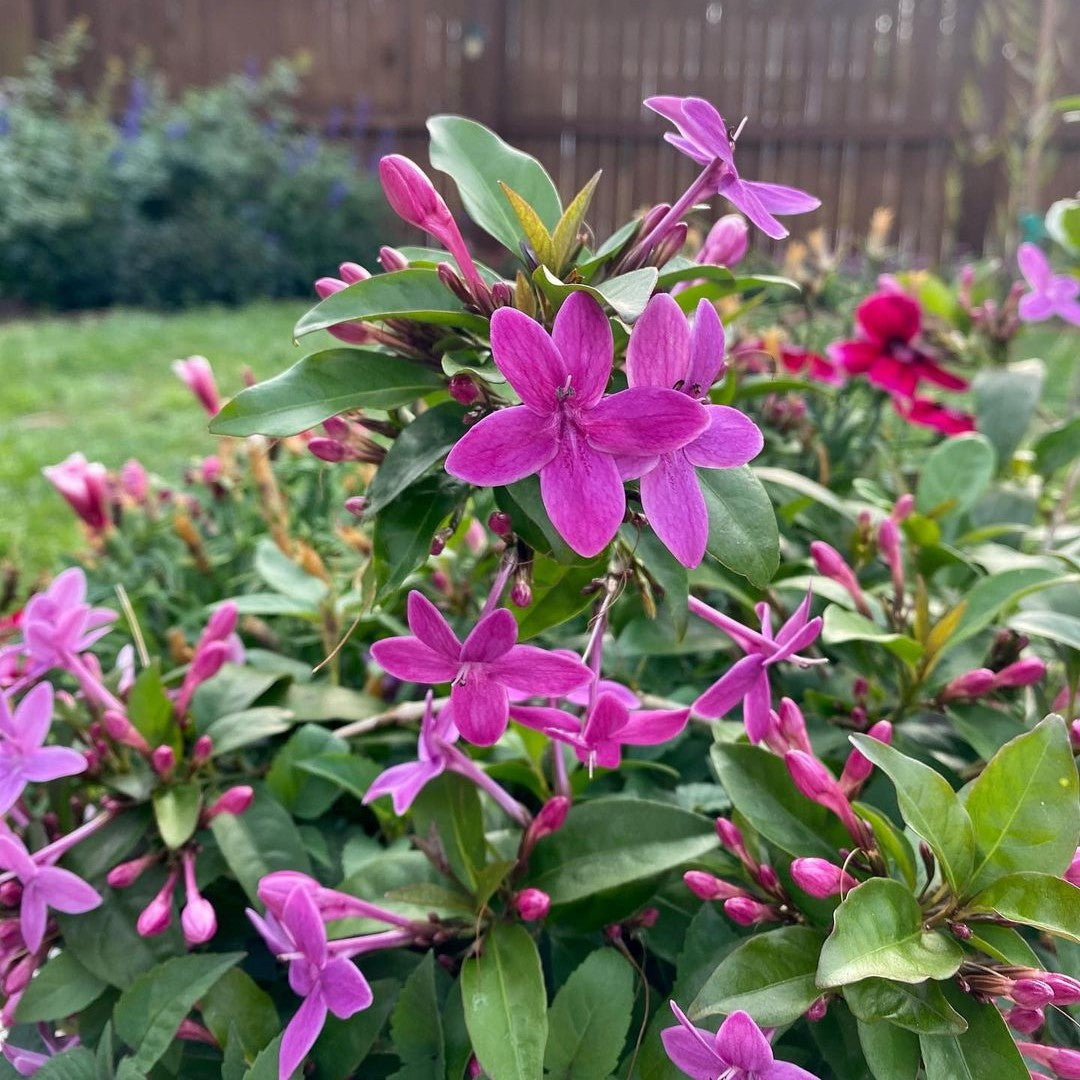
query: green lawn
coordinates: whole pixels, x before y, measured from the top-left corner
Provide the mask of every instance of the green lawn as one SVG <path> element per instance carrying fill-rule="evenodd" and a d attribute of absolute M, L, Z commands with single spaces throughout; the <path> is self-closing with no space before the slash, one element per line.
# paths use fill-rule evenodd
<path fill-rule="evenodd" d="M 41 474 L 41 466 L 57 462 L 76 450 L 114 470 L 133 456 L 168 480 L 177 478 L 188 459 L 212 453 L 216 442 L 206 431 L 206 416 L 170 369 L 172 360 L 198 353 L 211 359 L 223 398 L 237 391 L 245 364 L 261 378 L 278 372 L 302 354 L 291 342 L 291 326 L 309 304 L 302 301 L 258 302 L 242 309 L 204 308 L 173 315 L 123 309 L 94 315 L 37 318 L 0 323 L 0 557 L 10 558 L 31 570 L 47 568 L 79 543 L 75 518 Z"/>

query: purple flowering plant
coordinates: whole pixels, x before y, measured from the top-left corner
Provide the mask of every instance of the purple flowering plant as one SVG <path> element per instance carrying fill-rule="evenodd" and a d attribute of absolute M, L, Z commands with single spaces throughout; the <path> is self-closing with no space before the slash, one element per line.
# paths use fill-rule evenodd
<path fill-rule="evenodd" d="M 431 246 L 383 247 L 379 273 L 350 262 L 316 284 L 319 302 L 296 326 L 297 339 L 327 329 L 337 341 L 222 405 L 209 363 L 194 357 L 175 366 L 223 441 L 204 483 L 227 487 L 244 437 L 266 536 L 232 541 L 263 585 L 200 598 L 174 628 L 127 574 L 116 611 L 93 575 L 114 562 L 132 505 L 145 505 L 151 479 L 71 458 L 47 474 L 93 535 L 96 567 L 67 570 L 0 628 L 0 968 L 3 1075 L 264 1078 L 432 1077 L 450 1080 L 859 1078 L 1077 1076 L 1080 916 L 1075 525 L 1060 488 L 1062 434 L 1041 447 L 1039 530 L 987 528 L 989 505 L 1025 479 L 1018 435 L 982 419 L 917 446 L 871 481 L 829 476 L 833 430 L 793 454 L 765 401 L 818 370 L 828 394 L 847 394 L 846 371 L 802 357 L 784 374 L 746 370 L 742 316 L 794 292 L 789 280 L 731 272 L 754 229 L 779 239 L 784 217 L 814 210 L 812 195 L 738 173 L 738 133 L 704 100 L 655 97 L 644 104 L 675 127 L 665 138 L 699 170 L 685 191 L 601 240 L 586 225 L 597 176 L 565 206 L 543 167 L 475 122 L 447 115 L 430 120 L 432 166 L 452 180 L 469 225 L 414 161 L 390 153 L 378 168 L 389 206 Z M 885 281 L 846 342 L 901 386 L 914 416 L 913 362 L 934 373 L 917 299 Z M 272 457 L 282 445 L 326 480 L 338 509 L 275 487 Z M 695 258 L 682 253 L 696 206 L 718 198 L 733 206 Z M 1026 252 L 1028 278 L 1048 313 L 1070 290 Z M 222 549 L 184 544 L 224 593 Z M 495 270 L 473 256 L 476 228 L 506 249 Z"/>

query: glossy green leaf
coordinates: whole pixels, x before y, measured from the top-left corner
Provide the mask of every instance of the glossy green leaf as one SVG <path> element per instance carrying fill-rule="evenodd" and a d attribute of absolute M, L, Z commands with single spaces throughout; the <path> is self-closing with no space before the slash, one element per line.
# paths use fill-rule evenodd
<path fill-rule="evenodd" d="M 462 968 L 461 980 L 465 1019 L 475 1054 L 483 1070 L 494 1080 L 542 1080 L 544 1055 L 548 1031 L 546 991 L 538 953 L 530 934 L 520 925 L 496 924 L 485 938 L 481 955 L 466 960 Z"/>
<path fill-rule="evenodd" d="M 1080 808 L 1076 770 L 1065 723 L 1057 716 L 1049 716 L 1029 732 L 1010 741 L 994 756 L 980 776 L 961 792 L 973 825 L 979 853 L 968 893 L 979 892 L 996 879 L 1017 871 L 1035 871 L 1059 875 L 1067 868 L 1080 838 Z"/>
<path fill-rule="evenodd" d="M 985 890 L 974 897 L 965 907 L 965 911 L 973 913 L 993 913 L 1012 922 L 1031 927 L 1080 943 L 1080 889 L 1056 875 L 1034 872 L 1021 872 L 1007 875 L 996 880 Z"/>
<path fill-rule="evenodd" d="M 238 1040 L 245 1055 L 252 1059 L 273 1040 L 280 1029 L 280 1023 L 276 1009 L 269 995 L 256 984 L 252 978 L 239 968 L 231 968 L 200 998 L 199 1009 L 203 1022 L 223 1046 L 233 1038 Z"/>
<path fill-rule="evenodd" d="M 153 805 L 156 823 L 162 839 L 168 847 L 175 849 L 187 842 L 197 827 L 201 803 L 200 785 L 194 781 L 163 788 L 153 796 Z"/>
<path fill-rule="evenodd" d="M 1080 458 L 1080 414 L 1067 421 L 1043 433 L 1033 444 L 1037 471 L 1046 478 Z"/>
<path fill-rule="evenodd" d="M 293 725 L 294 715 L 291 710 L 275 706 L 261 706 L 224 716 L 214 721 L 204 733 L 213 740 L 213 756 L 217 757 L 234 752 L 245 747 L 288 731 Z"/>
<path fill-rule="evenodd" d="M 360 1075 L 359 1068 L 372 1050 L 396 1001 L 399 984 L 393 979 L 379 979 L 370 984 L 374 1000 L 370 1007 L 345 1020 L 340 1020 L 332 1015 L 328 1016 L 322 1032 L 311 1055 L 316 1065 L 317 1075 L 321 1080 L 349 1080 Z M 267 1080 L 277 1080 L 277 1072 L 273 1071 Z"/>
<path fill-rule="evenodd" d="M 1080 652 L 1080 618 L 1063 612 L 1044 610 L 1042 611 L 1024 611 L 1010 618 L 1009 626 L 1017 632 L 1050 640 Z"/>
<path fill-rule="evenodd" d="M 963 959 L 963 951 L 957 942 L 943 933 L 924 930 L 922 912 L 914 895 L 906 886 L 892 879 L 874 878 L 853 889 L 835 910 L 833 931 L 822 948 L 817 976 L 818 985 L 823 988 L 840 987 L 868 978 L 877 977 L 910 983 L 948 979 L 957 971 Z"/>
<path fill-rule="evenodd" d="M 965 594 L 965 608 L 957 626 L 942 652 L 947 651 L 991 625 L 1000 614 L 1013 606 L 1023 597 L 1046 587 L 1063 577 L 1057 571 L 1040 567 L 1019 567 L 990 574 L 976 582 Z"/>
<path fill-rule="evenodd" d="M 774 1027 L 790 1024 L 798 1019 L 822 993 L 814 980 L 824 936 L 820 931 L 804 926 L 789 926 L 755 935 L 728 954 L 708 979 L 689 1008 L 688 1014 L 694 1021 L 743 1009 L 761 1026 Z"/>
<path fill-rule="evenodd" d="M 533 273 L 533 279 L 537 286 L 549 299 L 560 303 L 575 291 L 585 292 L 603 306 L 610 308 L 617 316 L 627 322 L 634 322 L 643 311 L 656 286 L 657 269 L 648 267 L 628 272 L 592 285 L 581 282 L 567 283 L 562 281 L 549 271 L 546 266 L 541 266 Z"/>
<path fill-rule="evenodd" d="M 857 1029 L 860 1043 L 867 1065 L 874 1080 L 916 1080 L 920 1070 L 921 1058 L 918 1038 L 914 1033 L 885 1021 L 869 1024 L 858 1020 Z"/>
<path fill-rule="evenodd" d="M 381 766 L 369 759 L 353 753 L 338 752 L 320 754 L 297 762 L 296 767 L 299 771 L 327 781 L 359 800 L 363 798 L 369 786 L 382 771 Z"/>
<path fill-rule="evenodd" d="M 807 498 L 833 511 L 840 516 L 852 521 L 856 519 L 858 511 L 826 487 L 800 474 L 781 468 L 761 466 L 755 466 L 752 471 L 764 484 L 794 493 L 803 498 Z"/>
<path fill-rule="evenodd" d="M 500 181 L 508 185 L 535 210 L 540 220 L 549 231 L 555 228 L 563 212 L 557 190 L 543 167 L 535 158 L 512 147 L 483 125 L 460 116 L 440 115 L 428 119 L 427 126 L 430 137 L 430 158 L 433 167 L 452 176 L 469 218 L 515 254 L 519 254 L 519 241 L 524 238 L 523 229 L 499 185 Z"/>
<path fill-rule="evenodd" d="M 860 614 L 834 604 L 825 609 L 822 639 L 824 644 L 837 645 L 852 641 L 863 641 L 879 644 L 909 665 L 914 666 L 922 656 L 923 648 L 915 639 L 883 628 Z"/>
<path fill-rule="evenodd" d="M 937 983 L 932 981 L 913 984 L 897 982 L 880 978 L 869 978 L 844 987 L 844 996 L 851 1011 L 858 1019 L 869 1023 L 885 1020 L 918 1034 L 957 1034 L 967 1030 L 967 1022 L 949 1004 Z"/>
<path fill-rule="evenodd" d="M 476 784 L 455 773 L 445 772 L 425 786 L 413 803 L 412 809 L 417 835 L 427 836 L 434 830 L 438 835 L 449 866 L 458 880 L 470 890 L 475 886 L 477 872 L 483 867 L 485 860 L 485 844 L 482 809 Z"/>
<path fill-rule="evenodd" d="M 406 981 L 399 995 L 391 1017 L 391 1035 L 395 1050 L 402 1062 L 402 1066 L 394 1075 L 394 1080 L 424 1080 L 445 1075 L 445 1049 L 440 1010 L 441 1002 L 436 983 L 435 955 L 429 950 Z"/>
<path fill-rule="evenodd" d="M 321 725 L 305 724 L 295 730 L 288 740 L 277 750 L 266 778 L 270 789 L 284 808 L 296 817 L 306 820 L 315 820 L 328 810 L 341 794 L 341 785 L 300 769 L 300 764 L 328 755 L 348 754 L 348 744 Z"/>
<path fill-rule="evenodd" d="M 128 695 L 127 702 L 127 715 L 132 724 L 151 746 L 169 745 L 178 755 L 182 744 L 179 725 L 175 717 L 173 704 L 167 695 L 161 676 L 160 663 L 156 661 L 140 671 Z"/>
<path fill-rule="evenodd" d="M 85 1047 L 75 1046 L 49 1059 L 32 1074 L 42 1080 L 94 1080 L 96 1070 L 95 1055 Z M 123 1076 L 118 1074 L 117 1080 L 126 1080 Z"/>
<path fill-rule="evenodd" d="M 542 555 L 536 555 L 532 562 L 532 602 L 525 608 L 510 607 L 518 623 L 518 641 L 525 641 L 572 618 L 586 608 L 596 597 L 584 591 L 594 580 L 605 573 L 608 559 L 605 552 L 591 560 L 575 556 L 569 562 L 561 563 Z"/>
<path fill-rule="evenodd" d="M 747 465 L 729 469 L 699 469 L 698 475 L 709 518 L 708 553 L 728 569 L 746 578 L 755 586 L 762 587 L 769 583 L 779 564 L 779 535 L 771 501 L 761 483 Z"/>
<path fill-rule="evenodd" d="M 79 1012 L 98 998 L 108 985 L 85 968 L 72 953 L 65 951 L 50 959 L 27 986 L 19 1000 L 15 1015 L 18 1024 L 60 1020 Z"/>
<path fill-rule="evenodd" d="M 942 442 L 928 456 L 916 489 L 916 507 L 922 514 L 934 511 L 939 515 L 949 515 L 961 512 L 972 507 L 989 485 L 995 471 L 996 457 L 993 446 L 985 436 L 978 434 L 955 436 Z"/>
<path fill-rule="evenodd" d="M 560 272 L 575 253 L 579 242 L 578 237 L 594 193 L 601 176 L 601 171 L 597 171 L 589 180 L 566 208 L 552 235 L 555 263 L 552 268 L 556 273 Z"/>

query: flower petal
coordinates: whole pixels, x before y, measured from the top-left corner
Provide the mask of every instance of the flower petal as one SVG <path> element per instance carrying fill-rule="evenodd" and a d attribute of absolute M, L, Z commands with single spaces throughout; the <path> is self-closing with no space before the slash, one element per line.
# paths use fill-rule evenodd
<path fill-rule="evenodd" d="M 751 742 L 756 745 L 764 739 L 770 729 L 771 692 L 768 676 L 761 670 L 746 692 L 743 701 L 743 721 L 746 732 Z"/>
<path fill-rule="evenodd" d="M 510 718 L 516 722 L 533 729 L 547 733 L 555 733 L 554 738 L 566 733 L 580 735 L 581 725 L 578 719 L 564 710 L 549 707 L 512 705 L 510 707 Z"/>
<path fill-rule="evenodd" d="M 446 471 L 451 475 L 480 486 L 501 486 L 515 482 L 538 471 L 553 458 L 559 446 L 550 419 L 541 416 L 525 406 L 514 406 L 493 413 L 485 417 L 466 432 L 450 451 L 445 464 Z"/>
<path fill-rule="evenodd" d="M 21 796 L 26 786 L 27 781 L 20 769 L 14 763 L 0 758 L 0 814 L 6 814 Z"/>
<path fill-rule="evenodd" d="M 1020 319 L 1026 322 L 1040 322 L 1053 317 L 1055 306 L 1052 300 L 1044 294 L 1036 292 L 1029 292 L 1020 298 L 1018 312 Z"/>
<path fill-rule="evenodd" d="M 629 714 L 627 708 L 613 694 L 600 694 L 587 716 L 582 738 L 588 746 L 597 747 L 603 743 L 617 740 L 619 733 L 628 720 Z"/>
<path fill-rule="evenodd" d="M 666 453 L 683 447 L 704 431 L 708 424 L 708 417 L 701 405 L 685 394 L 669 389 L 640 386 L 608 396 L 582 417 L 590 446 L 605 453 L 632 456 L 643 456 Z"/>
<path fill-rule="evenodd" d="M 892 292 L 879 292 L 868 297 L 860 303 L 855 313 L 856 320 L 868 339 L 879 345 L 887 345 L 891 342 L 910 342 L 921 330 L 921 310 L 918 303 L 907 294 Z"/>
<path fill-rule="evenodd" d="M 811 643 L 819 636 L 822 626 L 822 620 L 819 616 L 808 622 L 805 626 L 793 634 L 789 640 L 767 659 L 766 663 L 771 664 L 788 658 L 797 653 Z"/>
<path fill-rule="evenodd" d="M 969 384 L 967 380 L 949 371 L 927 357 L 921 357 L 915 366 L 920 378 L 943 388 L 955 391 L 961 391 L 967 389 Z"/>
<path fill-rule="evenodd" d="M 736 409 L 727 406 L 705 405 L 710 424 L 705 431 L 686 447 L 683 452 L 690 463 L 696 467 L 717 468 L 729 468 L 745 464 L 758 455 L 763 447 L 763 437 L 761 431 L 751 419 Z"/>
<path fill-rule="evenodd" d="M 700 97 L 689 97 L 683 100 L 681 129 L 688 138 L 713 157 L 731 164 L 734 159 L 731 141 L 724 118 L 712 104 Z"/>
<path fill-rule="evenodd" d="M 371 655 L 382 668 L 394 677 L 407 681 L 432 684 L 451 682 L 456 675 L 459 667 L 458 662 L 448 660 L 416 638 L 403 636 L 384 639 L 371 645 Z"/>
<path fill-rule="evenodd" d="M 64 777 L 76 775 L 85 771 L 87 767 L 87 761 L 83 754 L 69 747 L 51 746 L 41 748 L 26 756 L 22 766 L 22 774 L 26 780 L 41 783 Z"/>
<path fill-rule="evenodd" d="M 693 324 L 690 349 L 690 363 L 687 379 L 688 390 L 695 396 L 706 396 L 724 367 L 726 336 L 719 314 L 713 303 L 703 298 L 698 305 Z"/>
<path fill-rule="evenodd" d="M 0 833 L 0 868 L 12 871 L 24 884 L 33 879 L 37 872 L 37 868 L 22 842 L 13 834 L 7 835 Z"/>
<path fill-rule="evenodd" d="M 696 473 L 684 452 L 677 451 L 660 457 L 657 466 L 640 479 L 640 491 L 643 510 L 654 532 L 682 565 L 691 569 L 699 565 L 705 553 L 708 537 L 708 515 L 705 502 Z"/>
<path fill-rule="evenodd" d="M 511 650 L 517 639 L 517 623 L 510 611 L 505 608 L 498 608 L 479 620 L 468 636 L 461 651 L 461 661 L 466 662 L 479 662 L 488 663 L 501 657 Z"/>
<path fill-rule="evenodd" d="M 751 1074 L 766 1075 L 774 1060 L 771 1046 L 759 1027 L 743 1010 L 730 1013 L 721 1026 L 716 1037 L 716 1044 L 724 1061 L 729 1065 Z"/>
<path fill-rule="evenodd" d="M 557 390 L 564 386 L 570 371 L 552 340 L 542 326 L 523 312 L 513 308 L 504 307 L 495 311 L 490 321 L 490 340 L 494 362 L 527 407 L 543 415 L 551 414 L 557 406 Z"/>
<path fill-rule="evenodd" d="M 40 867 L 34 882 L 34 886 L 49 907 L 61 912 L 71 914 L 80 914 L 98 907 L 102 902 L 102 898 L 89 884 L 72 872 L 51 866 Z"/>
<path fill-rule="evenodd" d="M 877 344 L 869 342 L 851 340 L 836 342 L 830 345 L 827 350 L 831 359 L 839 365 L 849 374 L 863 374 L 881 357 L 881 350 Z"/>
<path fill-rule="evenodd" d="M 625 367 L 629 387 L 643 386 L 681 389 L 688 378 L 690 365 L 691 333 L 685 316 L 673 297 L 665 293 L 659 293 L 651 298 L 632 329 L 627 347 Z"/>
<path fill-rule="evenodd" d="M 290 892 L 283 909 L 281 921 L 299 950 L 309 961 L 318 966 L 326 959 L 326 934 L 321 915 L 309 888 L 299 884 Z"/>
<path fill-rule="evenodd" d="M 316 992 L 306 998 L 285 1029 L 280 1046 L 279 1055 L 279 1080 L 288 1080 L 299 1067 L 317 1040 L 326 1020 L 328 1008 L 320 993 Z"/>
<path fill-rule="evenodd" d="M 751 188 L 761 205 L 772 214 L 797 214 L 812 211 L 821 206 L 821 200 L 799 189 L 773 183 L 758 181 L 743 181 L 743 186 Z"/>
<path fill-rule="evenodd" d="M 723 716 L 739 702 L 749 690 L 761 671 L 764 661 L 761 655 L 756 653 L 741 658 L 718 680 L 695 701 L 692 707 L 694 712 L 701 716 L 711 719 Z"/>
<path fill-rule="evenodd" d="M 614 350 L 610 324 L 596 300 L 584 292 L 571 292 L 554 318 L 551 338 L 571 376 L 571 384 L 579 407 L 590 407 L 600 400 L 611 374 Z"/>
<path fill-rule="evenodd" d="M 435 604 L 417 590 L 411 590 L 408 596 L 407 605 L 407 621 L 413 635 L 435 652 L 449 660 L 457 661 L 461 651 L 461 643 Z"/>
<path fill-rule="evenodd" d="M 588 683 L 593 676 L 589 668 L 574 655 L 552 652 L 531 645 L 515 645 L 507 654 L 488 666 L 490 674 L 509 689 L 527 692 L 530 696 L 551 697 L 560 697 L 573 690 Z"/>
<path fill-rule="evenodd" d="M 355 964 L 344 958 L 338 957 L 328 961 L 320 976 L 320 988 L 324 999 L 331 1013 L 338 1018 L 343 1020 L 369 1007 L 374 1000 L 369 984 Z"/>
<path fill-rule="evenodd" d="M 53 713 L 53 686 L 46 681 L 38 684 L 25 694 L 15 709 L 12 721 L 18 742 L 23 748 L 40 747 L 44 742 L 51 724 Z"/>
<path fill-rule="evenodd" d="M 653 745 L 665 742 L 673 738 L 684 729 L 690 714 L 689 708 L 674 710 L 635 710 L 629 713 L 627 720 L 618 734 L 618 741 L 625 744 L 638 745 Z"/>
<path fill-rule="evenodd" d="M 788 231 L 762 204 L 751 184 L 734 177 L 722 181 L 719 187 L 719 193 L 730 202 L 769 237 L 775 239 L 783 239 L 788 235 Z"/>
<path fill-rule="evenodd" d="M 426 784 L 444 771 L 444 764 L 442 759 L 425 762 L 409 762 L 388 768 L 373 781 L 365 793 L 362 802 L 367 804 L 384 795 L 390 795 L 395 814 L 401 816 L 405 814 L 416 797 Z"/>
<path fill-rule="evenodd" d="M 509 703 L 505 687 L 487 672 L 486 666 L 471 667 L 466 676 L 451 687 L 451 698 L 455 723 L 462 736 L 469 741 L 480 746 L 492 745 L 499 739 L 507 727 Z"/>
<path fill-rule="evenodd" d="M 725 1062 L 719 1058 L 714 1048 L 712 1032 L 695 1028 L 680 1010 L 675 1013 L 681 1026 L 663 1029 L 660 1034 L 665 1051 L 673 1063 L 693 1080 L 714 1080 L 725 1071 Z M 673 1012 L 678 1008 L 672 1003 Z"/>
<path fill-rule="evenodd" d="M 41 947 L 47 921 L 47 904 L 35 887 L 36 882 L 32 881 L 24 887 L 20 902 L 20 928 L 23 939 L 29 952 L 34 953 Z"/>
<path fill-rule="evenodd" d="M 1018 265 L 1024 277 L 1033 288 L 1038 291 L 1044 291 L 1049 285 L 1053 276 L 1051 265 L 1045 253 L 1035 244 L 1028 242 L 1020 245 L 1017 254 Z"/>

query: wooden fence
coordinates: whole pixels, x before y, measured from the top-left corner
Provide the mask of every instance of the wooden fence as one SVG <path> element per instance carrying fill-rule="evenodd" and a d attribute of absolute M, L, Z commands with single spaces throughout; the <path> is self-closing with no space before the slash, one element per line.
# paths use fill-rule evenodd
<path fill-rule="evenodd" d="M 652 93 L 697 93 L 710 99 L 732 120 L 750 116 L 738 150 L 743 175 L 799 185 L 822 197 L 822 210 L 792 222 L 801 232 L 820 225 L 839 248 L 859 240 L 876 206 L 889 206 L 897 213 L 893 238 L 904 251 L 933 259 L 983 247 L 1006 193 L 1005 153 L 991 154 L 1010 109 L 1028 100 L 1016 77 L 1018 45 L 988 14 L 989 5 L 1028 11 L 1019 31 L 1036 37 L 1044 6 L 1056 6 L 1056 32 L 1042 47 L 1063 50 L 1059 69 L 1069 62 L 1068 43 L 1080 41 L 1080 3 L 1075 0 L 0 0 L 0 73 L 11 72 L 34 41 L 56 35 L 73 17 L 88 17 L 95 44 L 88 77 L 111 56 L 130 57 L 145 47 L 174 88 L 207 82 L 278 56 L 308 52 L 312 62 L 301 105 L 305 120 L 357 139 L 366 155 L 392 147 L 426 162 L 425 116 L 458 111 L 478 118 L 545 162 L 562 191 L 576 190 L 598 167 L 606 172 L 591 217 L 607 229 L 642 204 L 673 196 L 692 176 L 689 164 L 659 139 L 663 124 L 640 105 Z M 1053 135 L 1052 162 L 1034 190 L 1040 206 L 1080 188 L 1080 140 L 1066 128 Z M 972 120 L 971 101 L 981 104 L 981 115 Z"/>

